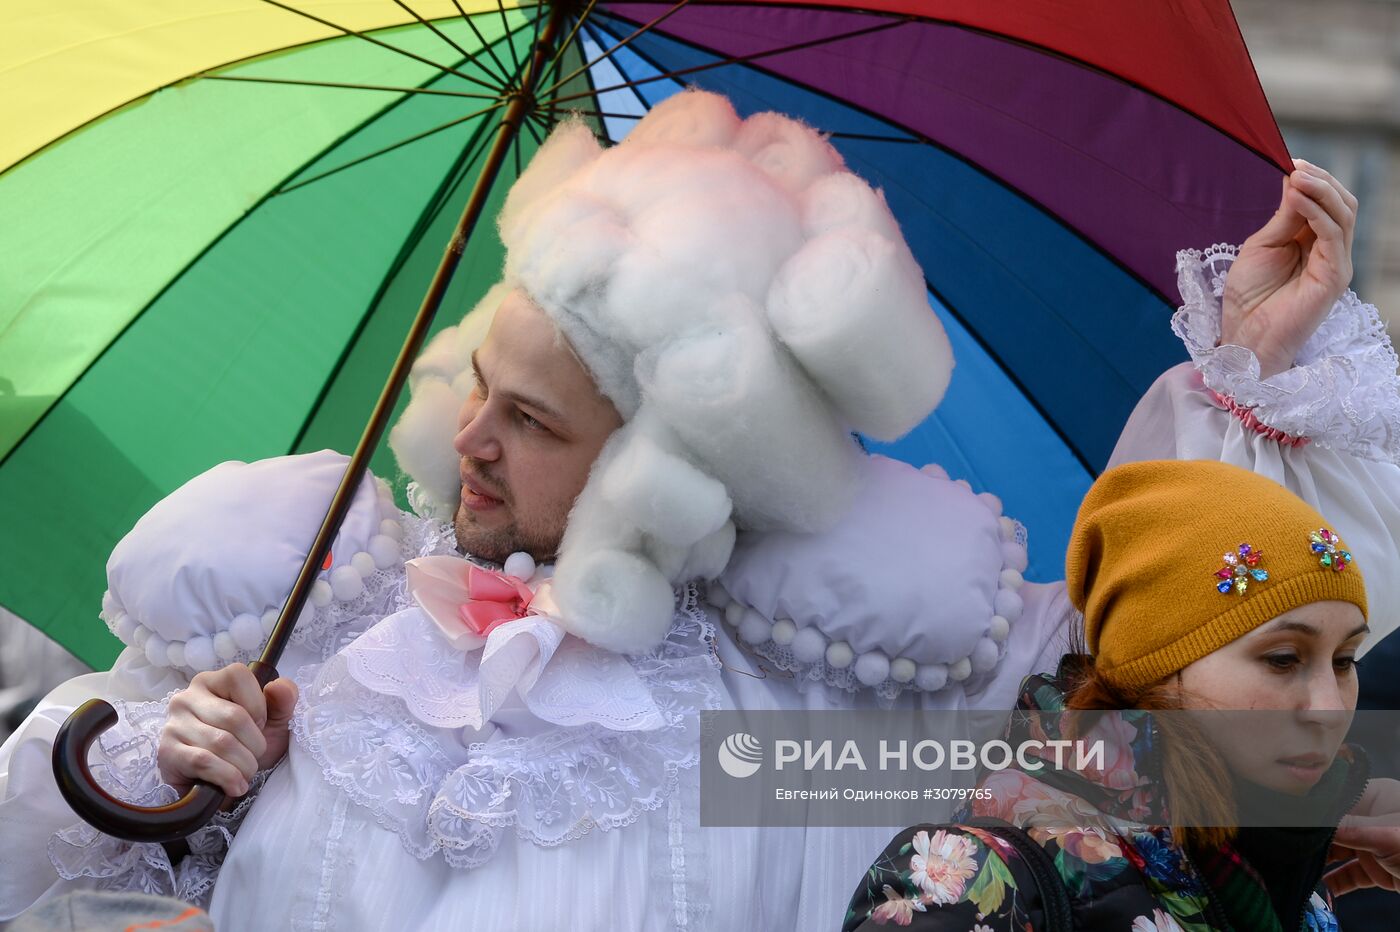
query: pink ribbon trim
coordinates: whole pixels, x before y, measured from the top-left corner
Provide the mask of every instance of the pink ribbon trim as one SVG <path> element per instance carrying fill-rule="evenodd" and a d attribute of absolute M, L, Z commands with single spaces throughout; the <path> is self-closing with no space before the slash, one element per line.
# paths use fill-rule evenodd
<path fill-rule="evenodd" d="M 1285 446 L 1300 447 L 1310 443 L 1310 438 L 1295 436 L 1278 429 L 1270 427 L 1258 420 L 1252 408 L 1240 404 L 1233 398 L 1208 389 L 1210 396 L 1217 406 L 1229 412 L 1254 432 Z"/>

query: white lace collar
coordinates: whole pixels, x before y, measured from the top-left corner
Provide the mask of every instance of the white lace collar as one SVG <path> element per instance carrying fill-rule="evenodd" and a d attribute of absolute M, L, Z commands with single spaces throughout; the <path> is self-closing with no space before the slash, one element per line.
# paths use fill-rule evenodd
<path fill-rule="evenodd" d="M 322 666 L 306 667 L 297 677 L 303 693 L 292 725 L 300 747 L 314 756 L 326 779 L 398 834 L 407 850 L 424 860 L 439 853 L 452 865 L 469 869 L 491 858 L 507 829 L 534 845 L 556 845 L 591 831 L 626 825 L 674 796 L 679 773 L 698 764 L 700 710 L 719 708 L 722 695 L 712 629 L 693 584 L 678 591 L 673 624 L 664 642 L 645 654 L 626 657 L 601 651 L 570 635 L 556 640 L 545 624 L 524 619 L 495 655 L 501 662 L 482 664 L 483 650 L 465 653 L 450 647 L 445 636 L 415 607 L 387 617 Z M 495 715 L 507 724 L 505 729 L 479 728 Z"/>

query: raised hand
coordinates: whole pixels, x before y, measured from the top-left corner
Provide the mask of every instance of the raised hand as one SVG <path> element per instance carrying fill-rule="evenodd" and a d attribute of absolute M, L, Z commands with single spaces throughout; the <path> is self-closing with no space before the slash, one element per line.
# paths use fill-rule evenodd
<path fill-rule="evenodd" d="M 1326 171 L 1301 159 L 1294 159 L 1295 171 L 1284 178 L 1281 204 L 1273 217 L 1243 243 L 1224 286 L 1221 344 L 1235 344 L 1251 349 L 1259 360 L 1263 379 L 1290 369 L 1298 352 L 1346 289 L 1353 275 L 1351 253 L 1358 202 L 1353 195 Z"/>
<path fill-rule="evenodd" d="M 1323 879 L 1334 896 L 1370 886 L 1400 892 L 1400 782 L 1387 778 L 1370 780 L 1362 798 L 1341 822 L 1327 860 L 1345 862 L 1328 873 Z"/>
<path fill-rule="evenodd" d="M 289 723 L 298 692 L 294 683 L 284 677 L 273 681 L 263 691 L 250 669 L 245 664 L 232 664 L 216 671 L 198 673 L 191 681 L 190 687 L 175 694 L 170 701 L 168 717 L 159 741 L 157 759 L 162 779 L 183 794 L 197 779 L 219 786 L 227 796 L 236 798 L 247 793 L 254 774 L 277 763 L 285 754 L 289 743 Z"/>

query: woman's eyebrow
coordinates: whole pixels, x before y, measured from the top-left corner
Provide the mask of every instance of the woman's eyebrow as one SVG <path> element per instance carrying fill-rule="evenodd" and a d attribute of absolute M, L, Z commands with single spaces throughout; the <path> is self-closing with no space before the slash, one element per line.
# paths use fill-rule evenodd
<path fill-rule="evenodd" d="M 1315 626 L 1304 622 L 1292 620 L 1285 620 L 1270 624 L 1258 630 L 1267 633 L 1271 633 L 1287 631 L 1295 631 L 1313 637 L 1319 636 L 1320 630 Z M 1359 635 L 1370 633 L 1370 627 L 1365 623 L 1350 631 L 1343 640 L 1349 640 Z"/>
<path fill-rule="evenodd" d="M 1316 626 L 1304 622 L 1292 620 L 1282 620 L 1270 624 L 1259 630 L 1262 632 L 1273 633 L 1277 632 L 1294 631 L 1315 637 L 1320 633 Z"/>

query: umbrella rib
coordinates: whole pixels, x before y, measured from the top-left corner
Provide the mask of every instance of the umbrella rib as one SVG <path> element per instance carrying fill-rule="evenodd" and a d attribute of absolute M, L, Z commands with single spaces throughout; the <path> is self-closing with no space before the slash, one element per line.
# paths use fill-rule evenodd
<path fill-rule="evenodd" d="M 463 48 L 431 22 L 425 19 L 408 5 L 404 0 L 392 0 L 395 4 L 408 13 L 418 22 L 439 37 L 453 49 L 464 57 L 467 64 L 476 65 L 477 56 Z"/>
<path fill-rule="evenodd" d="M 142 305 L 122 326 L 84 368 L 82 373 L 68 384 L 21 436 L 0 458 L 0 467 L 4 466 L 29 438 L 37 432 L 59 405 L 63 403 L 80 380 L 97 365 L 120 340 L 199 262 L 223 241 L 237 227 L 278 193 L 275 188 L 266 192 L 238 218 L 206 244 Z M 411 98 L 405 95 L 380 108 L 341 135 L 329 148 L 340 145 L 370 124 L 398 108 Z M 315 163 L 314 156 L 284 177 L 289 181 Z M 442 80 L 444 76 L 439 75 L 429 80 Z"/>
<path fill-rule="evenodd" d="M 569 108 L 564 108 L 567 112 L 577 114 L 581 116 L 590 116 L 602 118 L 608 118 L 632 120 L 635 121 L 641 119 L 641 115 L 632 113 L 623 113 L 589 109 Z"/>
<path fill-rule="evenodd" d="M 586 30 L 591 40 L 600 48 L 605 45 L 604 37 L 615 38 L 595 22 L 589 24 Z M 642 109 L 644 113 L 650 109 L 650 103 L 635 86 L 626 89 L 632 98 Z M 620 59 L 613 59 L 611 63 L 617 72 L 623 78 L 630 81 L 631 77 Z M 651 65 L 661 72 L 665 71 L 649 59 L 646 55 L 634 48 L 628 50 L 642 61 Z M 597 91 L 593 79 L 593 73 L 591 69 L 584 73 L 590 87 Z M 685 87 L 684 82 L 676 81 L 681 88 Z"/>
<path fill-rule="evenodd" d="M 298 79 L 206 74 L 199 74 L 191 77 L 206 80 L 213 80 L 331 88 L 354 89 L 407 94 L 419 94 L 445 96 L 474 99 L 495 100 L 503 99 L 500 94 L 492 94 L 444 90 L 419 87 L 405 87 L 320 81 Z"/>
<path fill-rule="evenodd" d="M 534 124 L 538 121 L 543 127 L 547 129 L 547 125 L 538 114 L 532 113 L 527 115 L 527 118 L 523 125 L 534 139 L 537 145 L 543 145 L 544 138 Z"/>
<path fill-rule="evenodd" d="M 499 77 L 493 72 L 489 72 L 493 78 L 497 78 L 501 81 L 503 86 L 509 84 L 509 71 L 501 61 L 495 52 L 493 44 L 487 41 L 473 20 L 473 14 L 468 14 L 462 7 L 459 0 L 452 0 L 454 6 L 458 11 L 462 18 L 486 51 L 488 55 L 500 71 Z"/>
<path fill-rule="evenodd" d="M 449 73 L 468 81 L 495 91 L 500 90 L 487 82 L 458 70 L 454 67 L 446 66 L 417 54 L 382 41 L 362 32 L 352 30 L 275 0 L 261 0 L 261 2 L 274 6 L 339 31 L 344 34 L 356 37 L 377 46 L 427 65 L 445 73 Z"/>
<path fill-rule="evenodd" d="M 650 21 L 636 28 L 633 32 L 619 40 L 612 46 L 564 77 L 557 80 L 544 90 L 542 94 L 552 93 L 582 73 L 586 72 L 599 62 L 609 57 L 620 49 L 627 46 L 638 37 L 650 31 L 687 5 L 691 0 L 680 0 L 676 4 Z"/>
<path fill-rule="evenodd" d="M 276 193 L 280 195 L 287 193 L 408 145 L 460 124 L 498 109 L 506 104 L 508 100 L 500 100 L 495 103 L 377 150 L 289 186 L 280 188 Z"/>
<path fill-rule="evenodd" d="M 945 295 L 926 277 L 925 282 L 926 288 L 959 323 L 963 329 L 983 351 L 1051 429 L 1088 474 L 1097 477 L 1101 471 L 1092 465 L 1086 454 L 1068 434 L 1064 428 L 1045 408 L 1041 401 L 1033 394 L 1016 373 L 990 344 L 982 333 L 977 330 Z"/>
<path fill-rule="evenodd" d="M 289 454 L 295 453 L 300 448 L 330 393 L 333 385 L 359 342 L 371 316 L 396 277 L 428 231 L 450 198 L 451 193 L 480 158 L 492 138 L 492 134 L 485 132 L 487 124 L 483 122 L 463 150 L 463 154 L 438 189 L 423 207 L 416 222 L 379 284 L 355 330 L 346 341 L 334 365 L 322 383 L 316 399 L 309 408 L 297 433 L 287 448 Z"/>
<path fill-rule="evenodd" d="M 797 51 L 885 30 L 913 22 L 910 18 L 902 17 L 875 25 L 839 34 L 740 56 L 731 56 L 711 62 L 598 89 L 592 93 L 599 94 L 626 88 L 632 88 L 659 80 L 676 78 L 730 65 L 745 64 L 764 58 Z M 557 104 L 591 95 L 586 93 L 577 93 L 555 98 Z"/>
<path fill-rule="evenodd" d="M 1091 239 L 1058 213 L 1007 180 L 990 172 L 955 149 L 867 107 L 835 97 L 830 92 L 821 90 L 759 65 L 753 65 L 756 72 L 790 83 L 910 134 L 920 143 L 939 149 L 1001 185 L 1036 208 L 1089 246 L 1166 305 L 1171 306 L 1174 302 L 1162 291 L 1104 246 Z M 627 87 L 691 72 L 698 69 L 688 69 L 684 71 L 671 72 L 632 82 Z M 708 49 L 668 36 L 672 40 L 711 54 Z M 660 65 L 645 54 L 632 50 L 654 67 L 660 69 Z M 620 88 L 604 88 L 601 92 Z M 710 67 L 717 67 L 719 63 L 713 63 Z M 573 95 L 572 100 L 583 95 Z"/>
<path fill-rule="evenodd" d="M 509 25 L 503 0 L 496 0 L 500 18 L 503 26 L 508 34 L 511 32 Z M 513 43 L 508 45 L 508 50 L 517 75 L 521 74 L 521 62 L 515 50 Z M 538 8 L 536 18 L 538 19 Z"/>
<path fill-rule="evenodd" d="M 584 24 L 596 5 L 597 0 L 588 0 L 586 6 L 575 18 L 575 22 L 571 30 L 542 71 L 540 78 L 541 83 L 547 80 L 556 72 L 559 63 L 567 50 L 575 40 Z"/>
<path fill-rule="evenodd" d="M 833 131 L 827 133 L 828 137 L 832 138 L 893 143 L 901 144 L 924 145 L 923 141 L 912 136 L 899 136 L 865 133 Z"/>

